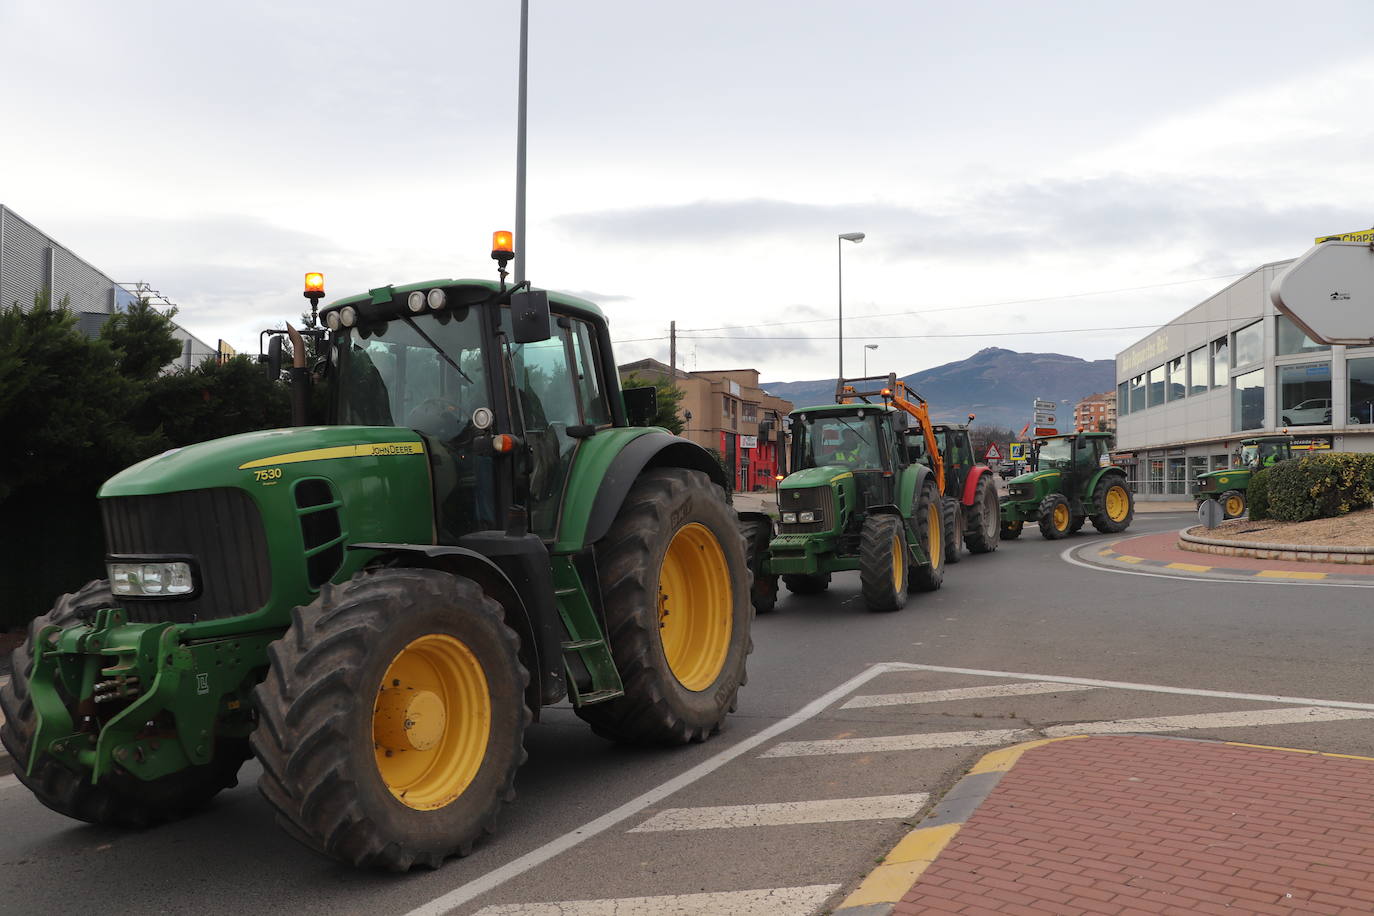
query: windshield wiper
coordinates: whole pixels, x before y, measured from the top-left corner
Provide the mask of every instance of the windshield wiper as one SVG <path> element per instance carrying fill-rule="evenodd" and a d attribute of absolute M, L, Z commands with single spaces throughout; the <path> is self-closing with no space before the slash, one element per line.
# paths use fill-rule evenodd
<path fill-rule="evenodd" d="M 468 376 L 446 352 L 408 316 L 402 316 L 403 320 L 421 337 L 456 371 L 471 384 L 475 384 L 472 378 Z"/>

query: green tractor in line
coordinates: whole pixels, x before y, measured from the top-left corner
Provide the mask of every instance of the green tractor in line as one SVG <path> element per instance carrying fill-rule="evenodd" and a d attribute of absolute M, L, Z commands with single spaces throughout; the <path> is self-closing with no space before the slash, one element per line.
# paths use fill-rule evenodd
<path fill-rule="evenodd" d="M 1249 438 L 1241 441 L 1241 467 L 1218 470 L 1196 475 L 1193 497 L 1199 507 L 1207 500 L 1218 500 L 1225 520 L 1243 516 L 1248 510 L 1247 492 L 1253 472 L 1292 458 L 1292 436 L 1278 435 Z"/>
<path fill-rule="evenodd" d="M 825 591 L 836 571 L 859 570 L 864 605 L 874 612 L 896 611 L 905 605 L 909 593 L 933 591 L 942 586 L 946 555 L 946 521 L 938 474 L 907 447 L 907 413 L 893 401 L 901 383 L 891 376 L 839 381 L 836 404 L 802 408 L 790 413 L 793 442 L 789 475 L 778 486 L 779 534 L 771 540 L 757 570 L 765 577 L 778 577 L 793 594 L 813 594 Z M 863 387 L 865 382 L 884 382 L 880 387 Z M 760 611 L 771 610 L 771 605 L 755 605 Z"/>
<path fill-rule="evenodd" d="M 115 475 L 100 488 L 109 575 L 59 599 L 15 652 L 12 681 L 0 689 L 1 739 L 19 766 L 18 778 L 51 810 L 99 825 L 138 828 L 180 817 L 231 785 L 250 755 L 263 764 L 259 787 L 292 837 L 344 863 L 402 871 L 467 853 L 494 825 L 524 759 L 523 734 L 542 707 L 566 699 L 599 735 L 617 741 L 671 746 L 708 739 L 735 707 L 751 645 L 750 579 L 739 520 L 726 499 L 724 471 L 706 450 L 660 429 L 630 425 L 654 415 L 654 389 L 620 390 L 606 319 L 594 303 L 505 283 L 442 280 L 373 289 L 322 308 L 321 363 L 307 368 L 300 334 L 293 334 L 294 427 L 244 434 L 168 451 Z M 306 426 L 303 411 L 312 377 L 328 387 L 329 425 Z M 282 375 L 280 344 L 269 349 L 270 374 Z"/>
<path fill-rule="evenodd" d="M 1077 532 L 1088 519 L 1100 533 L 1118 533 L 1127 529 L 1133 519 L 1134 501 L 1124 469 L 1104 462 L 1109 460 L 1112 437 L 1110 433 L 1081 432 L 1074 434 L 1051 436 L 1034 440 L 1033 470 L 1008 481 L 1008 493 L 999 502 L 1003 539 L 1018 539 L 1026 522 L 1036 523 L 1045 539 L 1059 539 Z"/>

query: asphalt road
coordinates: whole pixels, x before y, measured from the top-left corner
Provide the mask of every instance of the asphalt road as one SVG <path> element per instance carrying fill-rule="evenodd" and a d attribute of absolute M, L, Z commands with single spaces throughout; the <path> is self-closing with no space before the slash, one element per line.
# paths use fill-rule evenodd
<path fill-rule="evenodd" d="M 725 732 L 703 745 L 668 751 L 627 750 L 599 740 L 566 709 L 552 709 L 526 736 L 530 755 L 498 837 L 437 871 L 400 876 L 354 872 L 308 853 L 278 830 L 254 787 L 256 764 L 245 766 L 241 787 L 223 794 L 209 811 L 185 822 L 142 833 L 121 833 L 77 824 L 47 811 L 11 780 L 0 779 L 0 912 L 57 912 L 98 897 L 104 910 L 125 913 L 478 913 L 512 916 L 609 912 L 592 906 L 535 907 L 537 903 L 618 899 L 617 912 L 807 912 L 833 905 L 972 761 L 997 746 L 1047 735 L 1097 731 L 1144 731 L 1374 755 L 1374 697 L 1368 661 L 1372 591 L 1298 583 L 1201 582 L 1129 575 L 1072 565 L 1060 553 L 1101 539 L 1090 529 L 1070 541 L 1046 542 L 1032 531 L 996 552 L 950 567 L 942 591 L 914 597 L 903 612 L 875 616 L 862 609 L 855 575 L 839 576 L 826 595 L 783 597 L 776 612 L 756 620 L 749 683 Z M 1183 527 L 1186 516 L 1139 515 L 1131 534 Z"/>

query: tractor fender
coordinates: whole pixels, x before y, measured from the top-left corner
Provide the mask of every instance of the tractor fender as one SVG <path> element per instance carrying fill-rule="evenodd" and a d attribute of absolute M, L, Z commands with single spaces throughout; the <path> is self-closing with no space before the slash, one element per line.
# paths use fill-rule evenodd
<path fill-rule="evenodd" d="M 913 464 L 903 471 L 898 487 L 895 504 L 899 507 L 907 507 L 903 514 L 908 517 L 914 512 L 917 498 L 924 481 L 933 476 L 933 470 L 924 464 Z"/>
<path fill-rule="evenodd" d="M 970 470 L 966 479 L 961 500 L 963 505 L 972 506 L 976 497 L 978 484 L 984 475 L 992 473 L 991 468 L 981 465 L 976 465 Z"/>
<path fill-rule="evenodd" d="M 572 550 L 598 542 L 609 530 L 633 484 L 645 470 L 661 467 L 675 467 L 702 471 L 719 487 L 728 488 L 728 480 L 719 463 L 702 446 L 662 430 L 656 430 L 635 438 L 624 445 L 612 459 L 602 475 L 579 542 Z M 569 520 L 565 517 L 560 528 L 560 541 L 556 551 L 561 552 L 570 545 L 561 540 L 569 533 L 566 529 Z"/>
<path fill-rule="evenodd" d="M 479 545 L 489 548 L 487 553 L 463 546 L 383 543 L 350 544 L 350 549 L 379 551 L 368 565 L 412 566 L 439 569 L 471 579 L 479 584 L 488 595 L 502 605 L 505 621 L 520 637 L 522 659 L 531 674 L 526 697 L 534 717 L 538 719 L 540 707 L 561 700 L 566 694 L 566 679 L 561 665 L 560 629 L 547 550 L 537 536 L 529 535 L 524 538 L 500 537 L 501 544 Z"/>

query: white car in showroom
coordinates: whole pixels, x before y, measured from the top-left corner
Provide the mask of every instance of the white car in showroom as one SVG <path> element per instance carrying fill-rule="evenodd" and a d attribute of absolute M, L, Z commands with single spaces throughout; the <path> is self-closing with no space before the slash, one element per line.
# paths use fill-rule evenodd
<path fill-rule="evenodd" d="M 1328 399 L 1317 398 L 1303 401 L 1293 407 L 1284 409 L 1281 413 L 1281 422 L 1285 425 L 1301 426 L 1308 425 L 1329 425 L 1331 421 L 1332 400 Z"/>

